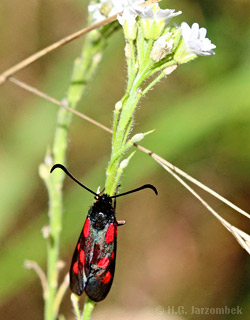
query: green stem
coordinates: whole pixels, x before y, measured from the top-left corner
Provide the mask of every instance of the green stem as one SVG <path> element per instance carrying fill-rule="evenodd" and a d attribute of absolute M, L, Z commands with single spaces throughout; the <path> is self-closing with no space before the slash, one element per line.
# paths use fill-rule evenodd
<path fill-rule="evenodd" d="M 55 320 L 57 316 L 54 312 L 54 307 L 58 286 L 58 275 L 59 271 L 57 267 L 57 263 L 59 259 L 60 239 L 60 235 L 62 227 L 62 218 L 63 206 L 62 189 L 64 177 L 64 173 L 58 170 L 52 175 L 48 174 L 45 182 L 48 189 L 49 199 L 49 220 L 50 236 L 48 239 L 47 248 L 48 264 L 47 268 L 48 288 L 48 293 L 45 298 L 45 320 Z M 106 44 L 106 39 L 100 31 L 99 38 L 96 38 L 96 31 L 95 33 L 95 40 L 92 39 L 92 34 L 90 33 L 86 39 L 85 44 L 80 57 L 75 60 L 72 77 L 66 98 L 70 107 L 75 109 L 87 85 L 94 73 L 101 59 L 102 52 Z M 65 164 L 66 160 L 66 155 L 68 140 L 69 128 L 71 121 L 72 113 L 62 108 L 58 113 L 57 123 L 55 133 L 53 147 L 53 153 L 54 163 L 58 163 Z M 108 35 L 108 27 L 104 30 Z M 114 24 L 110 26 L 113 28 Z"/>
<path fill-rule="evenodd" d="M 48 267 L 47 271 L 48 285 L 48 292 L 45 298 L 45 319 L 52 320 L 55 318 L 54 311 L 54 302 L 57 291 L 58 283 L 58 270 L 57 265 L 59 248 L 59 244 L 61 228 L 62 204 L 62 196 L 61 192 L 62 182 L 62 175 L 58 174 L 53 176 L 53 181 L 51 178 L 51 183 L 47 183 L 48 192 L 50 201 L 49 206 L 49 215 L 50 235 L 48 239 L 47 247 L 48 255 Z"/>
<path fill-rule="evenodd" d="M 143 91 L 142 94 L 143 97 L 157 82 L 158 82 L 164 77 L 167 75 L 163 72 L 161 72 Z"/>
<path fill-rule="evenodd" d="M 81 320 L 89 320 L 90 318 L 96 303 L 90 299 L 88 297 L 87 299 L 84 306 L 83 314 Z"/>
<path fill-rule="evenodd" d="M 152 49 L 154 41 L 155 40 L 149 39 L 151 40 L 144 40 L 145 45 L 144 46 L 146 50 L 144 56 L 143 64 L 141 66 L 142 69 L 147 69 L 146 65 L 148 65 L 148 63 L 152 63 L 153 65 L 153 62 L 151 62 L 150 54 L 151 54 Z"/>
<path fill-rule="evenodd" d="M 142 64 L 144 60 L 144 57 L 146 50 L 145 46 L 146 44 L 143 33 L 140 27 L 138 30 L 138 33 L 136 41 L 137 55 L 139 67 L 140 70 L 142 65 Z"/>
<path fill-rule="evenodd" d="M 162 64 L 158 67 L 154 68 L 149 74 L 148 76 L 150 77 L 156 73 L 162 70 L 163 70 L 168 67 L 175 65 L 177 65 L 177 62 L 176 61 L 172 59 L 173 60 L 168 61 L 163 64 Z"/>
<path fill-rule="evenodd" d="M 122 156 L 121 150 L 124 150 L 125 146 L 127 142 L 127 138 L 131 128 L 133 122 L 132 117 L 136 107 L 142 95 L 140 91 L 141 86 L 147 78 L 150 71 L 150 69 L 153 64 L 152 60 L 149 57 L 152 47 L 154 41 L 147 41 L 144 45 L 146 52 L 141 63 L 139 71 L 134 68 L 133 73 L 131 67 L 129 69 L 129 77 L 127 91 L 126 95 L 122 98 L 123 104 L 120 114 L 119 112 L 119 121 L 116 113 L 115 115 L 113 132 L 112 145 L 112 149 L 111 158 L 108 167 L 106 171 L 106 180 L 105 189 L 108 195 L 112 195 L 115 191 L 118 181 L 118 177 L 121 173 L 118 174 L 118 170 L 120 161 Z M 134 48 L 132 40 L 129 45 Z M 134 61 L 136 59 L 130 59 Z"/>
<path fill-rule="evenodd" d="M 62 193 L 62 189 L 64 176 L 63 172 L 57 171 L 52 175 L 48 174 L 47 181 L 45 181 L 47 186 L 49 198 L 49 225 L 50 233 L 47 244 L 47 254 L 48 258 L 47 267 L 48 293 L 45 299 L 45 320 L 54 320 L 56 316 L 54 313 L 54 307 L 58 286 L 58 279 L 59 271 L 57 265 L 59 259 L 60 239 L 60 235 L 62 227 L 62 214 L 63 210 Z M 70 123 L 71 115 L 63 109 L 59 109 L 58 115 L 53 148 L 53 153 L 55 161 L 61 163 L 65 163 L 65 158 L 67 147 L 68 128 Z"/>
<path fill-rule="evenodd" d="M 136 68 L 135 51 L 134 42 L 131 40 L 129 40 L 128 44 L 130 49 L 130 53 L 131 57 L 127 59 L 128 61 L 128 79 L 127 92 L 129 95 L 129 92 L 131 88 L 136 75 Z"/>
<path fill-rule="evenodd" d="M 135 71 L 135 66 L 136 62 L 135 57 L 135 51 L 134 42 L 133 40 L 129 40 L 130 50 L 131 54 L 131 58 L 133 70 L 134 73 Z"/>
<path fill-rule="evenodd" d="M 117 126 L 119 118 L 120 112 L 120 110 L 116 110 L 115 108 L 114 115 L 113 128 L 112 143 L 114 143 L 114 141 L 116 134 Z"/>
<path fill-rule="evenodd" d="M 124 145 L 123 146 L 120 150 L 119 150 L 117 154 L 114 154 L 111 164 L 111 166 L 113 165 L 114 161 L 115 161 L 119 158 L 121 158 L 122 154 L 126 152 L 129 148 L 133 146 L 133 143 L 130 141 L 129 141 Z"/>
<path fill-rule="evenodd" d="M 131 118 L 128 123 L 127 126 L 126 130 L 125 131 L 122 144 L 125 145 L 129 134 L 130 133 L 133 121 L 133 119 Z"/>
<path fill-rule="evenodd" d="M 141 94 L 137 93 L 133 86 L 131 90 L 130 95 L 124 103 L 120 116 L 116 131 L 116 134 L 113 141 L 111 157 L 106 173 L 106 182 L 105 189 L 108 195 L 113 195 L 116 187 L 115 181 L 117 180 L 116 177 L 120 161 L 122 154 L 118 157 L 117 156 L 124 147 L 126 143 L 124 140 L 124 136 L 126 133 L 126 129 L 141 96 Z"/>
<path fill-rule="evenodd" d="M 116 176 L 115 179 L 113 183 L 114 186 L 118 186 L 120 180 L 121 174 L 122 176 L 123 170 L 125 168 L 121 168 L 120 165 L 117 170 Z M 132 158 L 136 151 L 133 151 L 130 155 L 126 160 L 129 162 L 130 159 Z"/>

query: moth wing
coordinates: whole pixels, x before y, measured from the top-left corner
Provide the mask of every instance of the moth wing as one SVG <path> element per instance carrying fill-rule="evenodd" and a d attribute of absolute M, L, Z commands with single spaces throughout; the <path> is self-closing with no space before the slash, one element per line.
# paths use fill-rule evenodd
<path fill-rule="evenodd" d="M 87 218 L 83 227 L 83 229 L 79 237 L 72 259 L 70 270 L 70 287 L 71 291 L 80 296 L 83 292 L 85 288 L 86 284 L 90 271 L 90 258 L 93 254 L 94 248 L 94 242 L 93 238 L 89 236 L 91 226 L 90 225 L 90 220 L 91 219 Z"/>
<path fill-rule="evenodd" d="M 106 235 L 105 243 L 96 243 L 94 247 L 94 251 L 90 265 L 91 266 L 85 288 L 85 291 L 89 298 L 96 302 L 103 300 L 109 292 L 113 281 L 115 270 L 116 247 L 117 245 L 117 222 L 108 226 L 113 226 L 112 230 L 112 234 L 109 233 L 109 239 L 113 239 L 107 243 L 108 228 Z"/>

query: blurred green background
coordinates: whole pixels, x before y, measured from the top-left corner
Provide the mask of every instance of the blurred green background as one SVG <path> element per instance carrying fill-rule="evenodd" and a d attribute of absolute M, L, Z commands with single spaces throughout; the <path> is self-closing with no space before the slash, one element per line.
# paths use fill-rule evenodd
<path fill-rule="evenodd" d="M 107 299 L 98 305 L 92 319 L 247 319 L 250 311 L 249 285 L 250 281 L 249 256 L 234 239 L 192 196 L 149 157 L 138 150 L 121 181 L 123 191 L 136 187 L 144 183 L 152 183 L 158 188 L 159 196 L 144 192 L 119 199 L 117 207 L 117 218 L 127 220 L 126 226 L 119 229 L 117 266 L 113 287 Z M 142 144 L 183 169 L 247 211 L 250 212 L 250 148 L 250 65 L 249 61 L 250 45 L 249 0 L 193 0 L 163 1 L 161 6 L 183 11 L 177 22 L 185 21 L 191 24 L 195 21 L 208 29 L 208 36 L 217 47 L 215 56 L 200 58 L 177 69 L 175 73 L 156 86 L 141 103 L 135 119 L 134 133 L 147 131 L 155 127 L 157 132 L 145 138 Z M 37 277 L 32 270 L 24 270 L 24 259 L 35 260 L 46 269 L 46 243 L 42 237 L 41 230 L 47 223 L 47 192 L 38 174 L 38 167 L 52 142 L 57 110 L 56 106 L 30 94 L 10 83 L 5 83 L 0 89 L 0 136 L 0 239 L 1 243 L 0 262 L 0 319 L 43 319 L 43 303 L 41 286 Z M 86 25 L 86 1 L 58 0 L 0 1 L 0 68 L 1 72 L 42 48 Z M 82 100 L 78 110 L 111 127 L 114 104 L 122 97 L 126 80 L 126 67 L 123 52 L 124 42 L 121 30 L 113 36 L 99 69 Z M 110 152 L 110 135 L 74 116 L 70 134 L 68 156 L 68 168 L 91 189 L 104 185 L 106 168 Z M 79 53 L 83 42 L 81 38 L 50 54 L 17 74 L 18 78 L 39 88 L 57 99 L 62 99 L 66 91 L 71 73 L 73 60 Z M 72 254 L 88 209 L 93 201 L 92 196 L 67 179 L 65 183 L 65 208 L 61 247 L 61 258 L 67 263 L 62 272 L 62 278 L 69 268 Z M 249 233 L 250 224 L 247 219 L 201 192 L 213 207 L 228 221 Z M 191 307 L 242 307 L 243 315 L 191 315 Z M 63 300 L 62 311 L 68 319 L 72 318 L 69 291 Z M 175 316 L 170 314 L 169 306 L 183 306 L 188 314 Z"/>

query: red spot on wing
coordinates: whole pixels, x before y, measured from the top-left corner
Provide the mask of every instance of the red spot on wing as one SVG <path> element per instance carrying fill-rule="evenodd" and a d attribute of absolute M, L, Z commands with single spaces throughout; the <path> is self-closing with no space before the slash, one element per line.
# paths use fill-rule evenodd
<path fill-rule="evenodd" d="M 106 235 L 106 242 L 109 243 L 113 241 L 114 239 L 114 229 L 115 229 L 113 224 L 111 224 L 108 228 Z"/>
<path fill-rule="evenodd" d="M 79 263 L 75 262 L 72 268 L 74 273 L 77 274 L 78 274 L 79 269 L 78 264 Z"/>
<path fill-rule="evenodd" d="M 90 220 L 91 219 L 87 218 L 84 225 L 83 232 L 85 238 L 87 238 L 89 234 L 90 228 Z"/>
<path fill-rule="evenodd" d="M 80 243 L 78 243 L 77 245 L 77 249 L 79 252 L 80 247 Z"/>
<path fill-rule="evenodd" d="M 114 259 L 114 250 L 112 253 L 111 259 Z"/>
<path fill-rule="evenodd" d="M 84 266 L 85 262 L 85 254 L 84 250 L 81 250 L 80 253 L 80 261 Z"/>
<path fill-rule="evenodd" d="M 109 265 L 109 261 L 110 261 L 108 257 L 105 257 L 101 259 L 98 263 L 98 267 L 101 268 L 105 268 Z"/>
<path fill-rule="evenodd" d="M 102 281 L 104 285 L 105 284 L 109 282 L 111 278 L 111 274 L 109 270 L 105 275 Z"/>

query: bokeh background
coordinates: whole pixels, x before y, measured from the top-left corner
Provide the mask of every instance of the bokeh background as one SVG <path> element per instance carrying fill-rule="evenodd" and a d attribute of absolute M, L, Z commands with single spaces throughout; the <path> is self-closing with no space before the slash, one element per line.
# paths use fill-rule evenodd
<path fill-rule="evenodd" d="M 92 319 L 248 319 L 250 308 L 250 269 L 249 256 L 228 232 L 192 196 L 149 157 L 138 150 L 122 178 L 122 191 L 127 190 L 145 183 L 153 183 L 159 190 L 158 198 L 147 191 L 119 199 L 116 218 L 127 220 L 126 226 L 119 229 L 117 267 L 113 286 L 108 298 L 97 306 Z M 169 77 L 156 86 L 141 103 L 136 115 L 134 133 L 157 129 L 155 133 L 145 138 L 142 144 L 183 169 L 247 211 L 250 212 L 250 148 L 250 66 L 249 62 L 250 46 L 249 0 L 193 0 L 163 1 L 161 6 L 184 11 L 176 21 L 197 22 L 208 29 L 208 37 L 217 45 L 216 56 L 200 58 L 179 68 Z M 0 319 L 43 319 L 43 302 L 41 286 L 34 272 L 24 268 L 24 259 L 35 260 L 46 270 L 46 243 L 41 234 L 42 227 L 47 224 L 47 192 L 38 174 L 38 166 L 43 160 L 47 149 L 52 143 L 57 110 L 56 106 L 30 94 L 10 83 L 5 83 L 0 89 L 0 242 Z M 0 0 L 0 72 L 42 48 L 86 25 L 86 1 L 81 0 Z M 124 41 L 120 30 L 111 39 L 99 69 L 89 86 L 79 106 L 79 110 L 110 127 L 114 105 L 123 94 L 126 81 L 126 67 L 123 53 Z M 92 189 L 104 184 L 106 168 L 110 152 L 110 135 L 74 116 L 70 133 L 68 156 L 68 166 L 72 173 Z M 46 56 L 16 75 L 20 79 L 39 88 L 57 99 L 61 99 L 66 91 L 71 72 L 73 60 L 79 53 L 83 42 L 81 38 Z M 65 206 L 60 257 L 67 263 L 61 274 L 62 279 L 68 270 L 74 248 L 88 209 L 93 201 L 92 196 L 82 190 L 70 180 L 65 180 Z M 206 199 L 223 217 L 246 232 L 250 233 L 250 222 L 222 204 L 201 192 Z M 191 315 L 191 307 L 241 307 L 244 314 L 231 315 Z M 61 312 L 69 319 L 73 319 L 68 291 L 63 301 Z M 170 315 L 173 305 L 176 309 L 180 306 L 185 307 L 186 315 Z"/>

